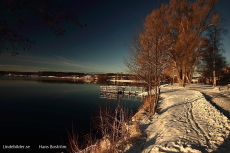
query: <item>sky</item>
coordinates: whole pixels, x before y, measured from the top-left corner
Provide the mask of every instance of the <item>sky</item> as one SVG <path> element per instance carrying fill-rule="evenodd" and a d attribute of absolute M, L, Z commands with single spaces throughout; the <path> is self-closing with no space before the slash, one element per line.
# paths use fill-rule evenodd
<path fill-rule="evenodd" d="M 168 3 L 170 0 L 99 0 L 95 1 L 91 0 L 71 0 L 61 1 L 59 0 L 58 3 L 71 12 L 77 15 L 78 19 L 86 23 L 87 27 L 80 27 L 71 22 L 64 22 L 59 25 L 64 28 L 65 28 L 66 32 L 63 36 L 56 37 L 52 32 L 52 31 L 42 25 L 41 20 L 36 17 L 28 16 L 29 21 L 26 25 L 20 32 L 21 33 L 35 42 L 30 50 L 18 49 L 19 55 L 17 56 L 11 56 L 12 51 L 4 51 L 0 56 L 0 71 L 31 71 L 35 72 L 40 71 L 55 71 L 72 72 L 95 73 L 116 73 L 121 72 L 125 73 L 124 69 L 125 67 L 123 63 L 124 58 L 129 56 L 127 46 L 130 42 L 132 37 L 136 31 L 136 27 L 141 27 L 146 16 L 151 13 L 154 9 L 159 7 L 163 3 Z M 216 8 L 227 20 L 226 28 L 228 29 L 228 34 L 224 36 L 223 44 L 225 49 L 225 55 L 228 61 L 230 61 L 230 2 L 229 0 L 220 0 L 217 5 Z M 7 20 L 11 21 L 11 16 L 7 16 Z"/>

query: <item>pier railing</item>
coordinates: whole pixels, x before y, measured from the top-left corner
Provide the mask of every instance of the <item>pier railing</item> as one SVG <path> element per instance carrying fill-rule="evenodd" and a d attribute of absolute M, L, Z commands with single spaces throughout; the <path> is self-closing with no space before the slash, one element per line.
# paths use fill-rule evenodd
<path fill-rule="evenodd" d="M 114 99 L 123 98 L 121 99 L 138 100 L 142 100 L 143 98 L 143 93 L 145 92 L 145 88 L 144 87 L 128 86 L 100 86 L 100 98 Z"/>
<path fill-rule="evenodd" d="M 102 93 L 100 92 L 99 96 L 100 98 L 113 99 L 121 99 L 130 100 L 137 101 L 141 101 L 145 98 L 144 97 L 137 95 L 122 94 L 110 93 Z"/>
<path fill-rule="evenodd" d="M 136 94 L 140 94 L 144 92 L 145 90 L 145 88 L 144 87 L 128 86 L 100 86 L 100 92 L 113 93 L 121 93 Z"/>
<path fill-rule="evenodd" d="M 125 89 L 125 87 L 123 86 L 100 86 L 100 92 L 115 93 L 123 93 Z"/>

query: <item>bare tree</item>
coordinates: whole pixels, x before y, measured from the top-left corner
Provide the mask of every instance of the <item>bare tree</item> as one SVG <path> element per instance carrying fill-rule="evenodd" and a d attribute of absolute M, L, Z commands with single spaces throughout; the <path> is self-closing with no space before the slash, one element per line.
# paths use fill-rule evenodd
<path fill-rule="evenodd" d="M 82 26 L 86 24 L 82 22 L 79 22 L 75 14 L 70 13 L 66 10 L 65 10 L 60 6 L 53 0 L 16 0 L 11 1 L 7 0 L 0 0 L 0 6 L 1 10 L 0 17 L 0 53 L 3 53 L 4 50 L 8 50 L 8 46 L 11 46 L 14 51 L 19 47 L 21 47 L 24 49 L 31 49 L 31 44 L 35 43 L 35 42 L 24 36 L 19 33 L 21 27 L 26 27 L 26 20 L 28 23 L 28 16 L 30 15 L 35 17 L 44 21 L 46 27 L 50 28 L 57 37 L 65 33 L 65 29 L 59 26 L 61 22 L 66 21 L 72 21 L 77 25 Z M 19 54 L 13 51 L 12 56 Z M 8 19 L 11 19 L 9 23 Z"/>
<path fill-rule="evenodd" d="M 129 58 L 124 60 L 125 65 L 128 69 L 128 72 L 134 74 L 138 80 L 142 81 L 145 83 L 148 90 L 149 100 L 150 114 L 154 114 L 156 109 L 159 98 L 159 93 L 160 79 L 164 69 L 166 65 L 167 57 L 166 52 L 168 47 L 165 43 L 169 37 L 165 34 L 167 29 L 163 26 L 164 22 L 163 23 L 164 14 L 167 8 L 163 6 L 159 9 L 154 10 L 151 14 L 147 16 L 143 26 L 143 31 L 134 37 L 131 43 L 131 47 L 129 47 L 130 54 Z M 152 99 L 152 94 L 154 94 L 154 99 Z"/>
<path fill-rule="evenodd" d="M 223 18 L 217 13 L 214 13 L 214 18 L 213 16 L 212 22 L 213 24 L 207 28 L 207 34 L 206 32 L 207 42 L 208 40 L 205 50 L 202 51 L 202 56 L 200 61 L 198 65 L 198 70 L 202 75 L 203 77 L 208 78 L 211 80 L 208 82 L 212 82 L 213 87 L 215 87 L 217 84 L 217 79 L 218 73 L 220 74 L 222 69 L 227 66 L 227 62 L 225 57 L 223 56 L 224 50 L 222 43 L 222 35 L 227 33 L 226 29 L 223 28 L 224 22 Z"/>
<path fill-rule="evenodd" d="M 222 47 L 221 40 L 222 40 L 221 36 L 222 32 L 223 34 L 226 32 L 224 28 L 223 30 L 223 23 L 220 18 L 218 13 L 216 13 L 213 19 L 213 25 L 208 28 L 207 32 L 207 36 L 210 42 L 210 46 L 209 48 L 211 51 L 212 65 L 212 69 L 213 85 L 215 88 L 217 79 L 216 74 L 216 72 L 217 68 L 221 68 L 221 69 L 225 67 L 226 65 L 226 63 L 223 57 L 224 56 L 221 56 L 224 51 Z M 218 61 L 219 59 L 219 63 Z"/>
<path fill-rule="evenodd" d="M 133 39 L 131 43 L 131 47 L 129 47 L 129 53 L 130 53 L 128 58 L 124 59 L 124 64 L 126 65 L 127 69 L 126 71 L 130 74 L 134 75 L 138 81 L 141 81 L 145 86 L 148 92 L 149 100 L 151 104 L 152 100 L 152 90 L 154 86 L 154 75 L 153 66 L 154 68 L 153 60 L 150 53 L 150 49 L 145 50 L 145 49 L 142 44 L 141 39 L 139 35 L 136 35 Z M 153 105 L 148 106 L 153 108 Z"/>

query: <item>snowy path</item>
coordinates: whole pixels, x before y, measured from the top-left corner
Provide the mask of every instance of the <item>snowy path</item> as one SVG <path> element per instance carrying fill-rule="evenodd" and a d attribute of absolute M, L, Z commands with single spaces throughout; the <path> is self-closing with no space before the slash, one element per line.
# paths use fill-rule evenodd
<path fill-rule="evenodd" d="M 211 102 L 215 105 L 217 106 L 217 108 L 223 112 L 225 116 L 227 116 L 230 120 L 230 98 L 220 93 L 211 92 L 205 91 L 201 91 L 204 95 L 207 100 Z"/>
<path fill-rule="evenodd" d="M 146 133 L 146 137 L 141 140 L 135 145 L 132 146 L 125 152 L 130 153 L 143 153 L 178 152 L 192 152 L 196 153 L 205 152 L 230 152 L 230 120 L 224 115 L 218 111 L 215 107 L 210 104 L 200 92 L 192 90 L 184 90 L 178 89 L 162 88 L 161 99 L 159 105 L 159 110 L 157 114 L 151 117 L 148 117 L 143 115 L 140 120 L 142 130 Z"/>
<path fill-rule="evenodd" d="M 193 85 L 188 85 L 188 89 L 191 89 L 199 91 L 204 94 L 205 98 L 217 107 L 220 111 L 224 113 L 224 115 L 228 117 L 230 120 L 230 89 L 228 92 L 225 87 L 221 87 L 221 91 L 220 91 L 213 89 L 213 87 L 209 85 L 201 85 L 191 84 Z"/>

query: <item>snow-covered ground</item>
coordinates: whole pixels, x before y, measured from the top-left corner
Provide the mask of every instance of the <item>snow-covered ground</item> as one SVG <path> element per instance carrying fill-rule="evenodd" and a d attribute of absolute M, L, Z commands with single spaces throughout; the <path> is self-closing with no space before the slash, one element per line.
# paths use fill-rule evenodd
<path fill-rule="evenodd" d="M 140 127 L 144 134 L 144 136 L 135 144 L 128 146 L 125 153 L 141 153 L 182 152 L 199 153 L 208 152 L 230 153 L 230 120 L 218 110 L 209 102 L 205 98 L 199 91 L 195 91 L 196 88 L 203 88 L 203 90 L 212 90 L 212 92 L 222 92 L 215 89 L 214 90 L 208 86 L 193 85 L 185 89 L 176 87 L 167 86 L 161 88 L 161 98 L 159 102 L 159 109 L 157 113 L 153 116 L 147 116 L 143 110 L 139 112 L 140 120 Z"/>
<path fill-rule="evenodd" d="M 229 99 L 230 97 L 230 91 L 229 89 L 228 91 L 226 86 L 218 86 L 214 88 L 210 85 L 206 85 L 194 84 L 190 84 L 192 85 L 187 85 L 186 88 L 190 90 L 197 90 L 203 92 L 203 91 L 210 92 L 219 93 L 224 95 L 228 97 Z"/>
<path fill-rule="evenodd" d="M 210 103 L 214 105 L 229 118 L 230 118 L 230 91 L 229 89 L 228 91 L 226 86 L 219 86 L 214 88 L 210 85 L 204 85 L 190 84 L 192 85 L 187 85 L 187 89 L 194 90 L 196 90 L 202 92 L 205 97 Z"/>

